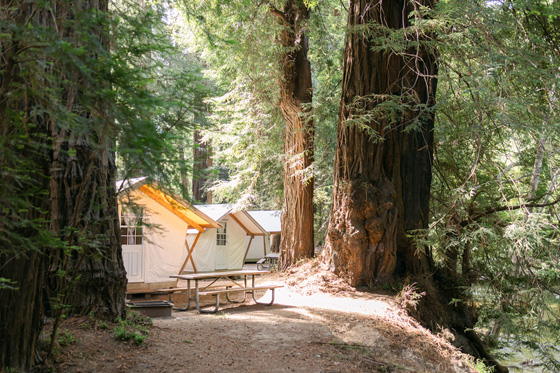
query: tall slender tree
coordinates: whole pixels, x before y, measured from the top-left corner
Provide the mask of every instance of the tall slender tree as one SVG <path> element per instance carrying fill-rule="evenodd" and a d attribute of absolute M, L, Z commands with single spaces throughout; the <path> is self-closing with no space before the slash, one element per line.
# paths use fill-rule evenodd
<path fill-rule="evenodd" d="M 212 161 L 210 151 L 211 149 L 209 143 L 203 140 L 202 135 L 200 130 L 195 130 L 193 136 L 193 166 L 192 189 L 192 198 L 193 200 L 205 203 L 212 203 L 211 191 L 208 191 L 208 170 L 212 165 Z"/>
<path fill-rule="evenodd" d="M 309 18 L 309 10 L 303 0 L 287 0 L 282 11 L 271 6 L 271 12 L 276 16 L 283 27 L 280 37 L 280 42 L 282 46 L 280 87 L 281 95 L 280 105 L 285 123 L 284 150 L 284 190 L 282 219 L 282 229 L 279 266 L 284 269 L 294 264 L 298 259 L 313 256 L 314 242 L 313 207 L 313 191 L 314 181 L 312 168 L 314 147 L 313 148 L 314 129 L 310 111 L 312 99 L 312 84 L 310 63 L 307 57 L 308 49 L 308 39 L 305 31 Z"/>

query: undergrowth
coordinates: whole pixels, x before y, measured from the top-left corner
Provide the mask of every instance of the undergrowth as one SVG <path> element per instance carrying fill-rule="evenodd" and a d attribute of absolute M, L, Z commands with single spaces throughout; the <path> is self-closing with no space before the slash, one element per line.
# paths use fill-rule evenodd
<path fill-rule="evenodd" d="M 152 319 L 137 312 L 131 311 L 133 312 L 127 312 L 127 316 L 124 320 L 120 318 L 117 319 L 118 326 L 113 329 L 116 340 L 127 341 L 133 341 L 137 345 L 142 345 L 149 334 L 149 326 L 153 325 Z"/>

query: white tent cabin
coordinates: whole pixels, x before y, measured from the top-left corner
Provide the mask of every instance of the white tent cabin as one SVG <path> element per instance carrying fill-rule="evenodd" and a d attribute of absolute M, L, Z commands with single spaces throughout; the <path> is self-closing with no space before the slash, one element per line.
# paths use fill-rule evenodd
<path fill-rule="evenodd" d="M 156 182 L 148 182 L 146 177 L 117 182 L 119 213 L 123 259 L 127 274 L 129 291 L 151 290 L 173 285 L 176 281 L 169 278 L 169 276 L 178 274 L 187 257 L 185 242 L 188 228 L 192 228 L 199 232 L 220 227 L 218 223 L 195 208 L 181 198 L 167 191 Z"/>
<path fill-rule="evenodd" d="M 195 205 L 195 208 L 221 225 L 219 228 L 210 228 L 202 232 L 190 229 L 187 236 L 187 249 L 193 254 L 187 257 L 185 271 L 190 272 L 206 272 L 224 270 L 237 270 L 242 269 L 248 254 L 255 242 L 268 241 L 268 233 L 246 210 L 235 211 L 234 206 L 225 204 L 212 204 L 208 205 Z"/>
<path fill-rule="evenodd" d="M 281 233 L 281 210 L 272 210 L 270 211 L 248 211 L 249 215 L 269 234 L 267 236 L 263 236 L 262 239 L 258 238 L 255 239 L 250 247 L 246 258 L 246 262 L 256 262 L 266 255 L 270 253 L 272 237 L 277 234 Z M 246 241 L 249 242 L 249 236 Z"/>

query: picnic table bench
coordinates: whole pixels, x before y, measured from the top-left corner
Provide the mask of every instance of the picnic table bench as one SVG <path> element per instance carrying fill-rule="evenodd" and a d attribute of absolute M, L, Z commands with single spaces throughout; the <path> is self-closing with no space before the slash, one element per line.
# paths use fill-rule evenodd
<path fill-rule="evenodd" d="M 191 290 L 187 287 L 176 287 L 174 288 L 168 288 L 156 289 L 156 292 L 159 293 L 168 294 L 168 298 L 169 302 L 172 302 L 172 294 L 174 294 L 176 292 L 188 291 Z"/>
<path fill-rule="evenodd" d="M 200 312 L 209 313 L 216 313 L 219 308 L 219 298 L 220 294 L 225 294 L 228 302 L 235 303 L 242 303 L 245 301 L 247 292 L 251 293 L 253 301 L 258 304 L 268 305 L 272 305 L 274 302 L 274 289 L 283 287 L 283 285 L 264 285 L 262 286 L 254 286 L 245 288 L 233 287 L 227 286 L 226 289 L 206 291 L 198 292 L 199 296 L 212 295 L 216 297 L 215 306 L 213 311 L 199 310 Z M 271 290 L 271 301 L 267 303 L 265 302 L 260 302 L 256 300 L 255 295 L 255 290 Z M 244 293 L 243 299 L 239 301 L 234 301 L 229 298 L 229 293 L 242 292 Z"/>
<path fill-rule="evenodd" d="M 246 299 L 246 294 L 251 293 L 254 302 L 259 304 L 272 305 L 274 301 L 274 289 L 284 286 L 280 285 L 265 285 L 255 286 L 255 276 L 268 273 L 268 271 L 258 270 L 238 270 L 236 271 L 221 271 L 205 273 L 197 273 L 169 276 L 172 278 L 182 279 L 187 281 L 187 287 L 182 289 L 187 291 L 187 307 L 174 309 L 180 311 L 184 311 L 188 310 L 191 300 L 194 300 L 198 311 L 202 313 L 216 313 L 219 308 L 219 294 L 225 294 L 228 301 L 232 303 L 243 303 Z M 199 301 L 199 296 L 212 295 L 216 297 L 216 301 L 214 309 L 208 310 L 201 308 Z M 268 303 L 259 302 L 255 297 L 255 290 L 271 290 L 272 294 L 272 300 Z M 242 292 L 243 296 L 243 300 L 231 300 L 228 294 Z M 209 284 L 200 289 L 198 283 L 203 280 L 212 280 Z M 226 285 L 214 285 L 220 280 L 226 280 Z M 246 278 L 251 276 L 251 286 L 248 286 Z M 191 281 L 195 282 L 194 289 L 191 288 Z M 237 280 L 237 278 L 243 278 L 242 282 Z M 192 291 L 194 290 L 194 297 L 191 297 Z M 168 290 L 170 293 L 173 288 Z"/>

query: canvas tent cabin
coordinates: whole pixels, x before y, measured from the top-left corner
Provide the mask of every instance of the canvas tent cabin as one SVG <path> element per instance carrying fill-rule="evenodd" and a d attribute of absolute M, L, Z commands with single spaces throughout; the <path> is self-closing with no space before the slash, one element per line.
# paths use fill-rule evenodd
<path fill-rule="evenodd" d="M 167 191 L 156 182 L 150 182 L 144 177 L 117 182 L 119 213 L 123 259 L 127 274 L 129 291 L 140 290 L 148 290 L 171 286 L 175 281 L 171 281 L 168 276 L 178 274 L 187 256 L 187 251 L 185 245 L 185 239 L 189 228 L 202 232 L 208 229 L 215 229 L 221 227 L 218 223 L 195 208 L 181 198 Z"/>
<path fill-rule="evenodd" d="M 281 233 L 281 210 L 274 210 L 272 211 L 248 211 L 249 215 L 269 234 L 267 236 L 263 236 L 262 239 L 257 238 L 250 247 L 246 258 L 246 262 L 256 262 L 272 251 L 271 250 L 272 237 Z M 250 240 L 247 237 L 247 242 Z"/>
<path fill-rule="evenodd" d="M 268 233 L 246 210 L 235 211 L 234 206 L 225 204 L 212 204 L 208 205 L 196 205 L 195 208 L 221 225 L 221 227 L 206 229 L 203 233 L 190 229 L 187 236 L 187 249 L 193 253 L 188 259 L 184 270 L 188 272 L 206 272 L 224 270 L 238 270 L 243 268 L 248 252 L 255 243 L 268 238 Z"/>

